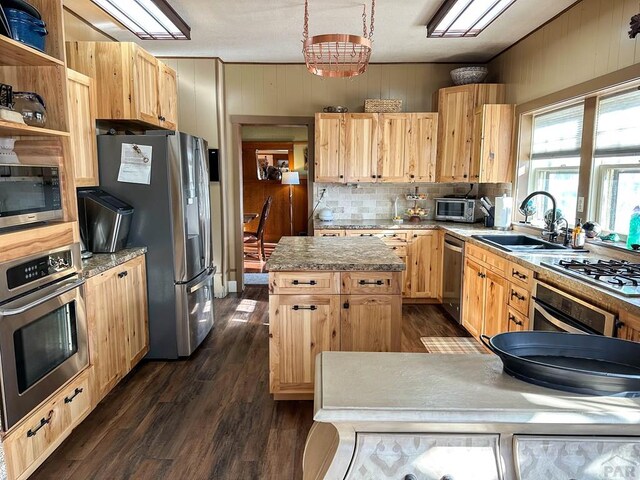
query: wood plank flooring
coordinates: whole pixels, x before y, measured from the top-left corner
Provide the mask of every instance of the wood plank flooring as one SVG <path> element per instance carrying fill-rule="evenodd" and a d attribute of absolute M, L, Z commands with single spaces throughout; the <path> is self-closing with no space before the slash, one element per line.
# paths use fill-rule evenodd
<path fill-rule="evenodd" d="M 190 360 L 166 362 L 144 362 L 128 375 L 32 476 L 33 480 L 125 480 L 173 480 L 228 479 L 293 480 L 302 478 L 301 466 L 305 440 L 312 421 L 312 402 L 292 401 L 274 402 L 268 392 L 268 297 L 266 287 L 248 287 L 243 294 L 216 300 L 216 327 Z M 403 351 L 425 352 L 420 336 L 466 336 L 464 330 L 446 318 L 439 307 L 426 305 L 403 306 Z"/>

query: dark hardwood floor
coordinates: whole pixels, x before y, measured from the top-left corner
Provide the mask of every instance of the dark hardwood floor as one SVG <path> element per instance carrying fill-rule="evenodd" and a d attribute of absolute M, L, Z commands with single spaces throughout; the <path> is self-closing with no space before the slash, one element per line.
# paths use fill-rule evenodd
<path fill-rule="evenodd" d="M 268 392 L 268 297 L 266 287 L 248 287 L 243 294 L 216 300 L 216 327 L 190 360 L 167 362 L 144 362 L 126 377 L 33 475 L 32 479 L 69 480 L 109 479 L 171 480 L 230 479 L 292 480 L 302 478 L 301 466 L 305 440 L 312 421 L 312 401 L 273 401 Z M 419 336 L 465 336 L 463 329 L 447 319 L 438 306 L 403 306 L 403 334 L 402 347 L 404 351 L 425 352 Z"/>

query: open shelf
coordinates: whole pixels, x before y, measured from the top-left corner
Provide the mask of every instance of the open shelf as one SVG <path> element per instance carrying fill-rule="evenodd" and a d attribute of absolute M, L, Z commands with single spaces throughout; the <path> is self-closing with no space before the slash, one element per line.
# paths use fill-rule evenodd
<path fill-rule="evenodd" d="M 64 65 L 63 61 L 46 54 L 8 37 L 0 35 L 0 51 L 3 53 L 0 56 L 0 66 L 53 66 Z"/>
<path fill-rule="evenodd" d="M 70 136 L 70 133 L 62 131 L 26 125 L 0 120 L 0 136 Z"/>

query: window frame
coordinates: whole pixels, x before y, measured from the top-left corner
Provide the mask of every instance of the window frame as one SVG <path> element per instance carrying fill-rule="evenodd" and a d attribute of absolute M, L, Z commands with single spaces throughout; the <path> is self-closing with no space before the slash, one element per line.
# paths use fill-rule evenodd
<path fill-rule="evenodd" d="M 631 163 L 627 164 L 616 164 L 599 166 L 597 173 L 594 174 L 594 180 L 595 182 L 591 190 L 596 192 L 596 198 L 601 199 L 603 198 L 604 188 L 606 177 L 609 172 L 622 171 L 636 173 L 640 173 L 640 164 L 636 163 Z M 594 218 L 598 219 L 602 218 L 603 210 L 604 206 L 603 202 L 594 202 L 593 214 Z M 627 235 L 617 231 L 621 238 L 626 241 Z M 602 225 L 603 228 L 607 230 L 610 224 L 606 226 Z M 637 154 L 632 157 L 636 158 L 640 155 Z M 615 223 L 615 216 L 614 218 L 614 225 Z"/>

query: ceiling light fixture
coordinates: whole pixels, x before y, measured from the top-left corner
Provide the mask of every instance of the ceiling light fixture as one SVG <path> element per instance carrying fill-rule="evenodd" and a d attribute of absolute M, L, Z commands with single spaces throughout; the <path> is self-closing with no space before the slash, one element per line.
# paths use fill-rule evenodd
<path fill-rule="evenodd" d="M 190 40 L 190 27 L 186 23 L 165 0 L 91 0 L 94 3 L 142 40 Z"/>
<path fill-rule="evenodd" d="M 427 25 L 427 36 L 439 38 L 454 37 L 474 37 L 478 35 L 511 5 L 517 0 L 446 0 Z"/>
<path fill-rule="evenodd" d="M 347 34 L 326 34 L 309 37 L 308 26 L 309 21 L 308 0 L 305 0 L 304 26 L 303 33 L 303 53 L 308 71 L 321 77 L 346 78 L 353 77 L 366 72 L 370 60 L 374 30 L 375 0 L 372 0 L 370 26 L 367 31 L 367 21 L 366 6 L 363 4 L 363 36 Z"/>

